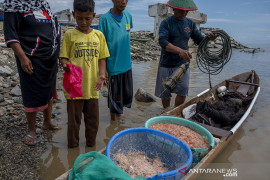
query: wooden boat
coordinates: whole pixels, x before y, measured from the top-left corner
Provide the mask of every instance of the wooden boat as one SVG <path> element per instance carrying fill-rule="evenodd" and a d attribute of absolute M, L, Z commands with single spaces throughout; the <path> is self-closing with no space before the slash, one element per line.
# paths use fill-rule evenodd
<path fill-rule="evenodd" d="M 240 119 L 233 127 L 228 130 L 203 124 L 201 123 L 197 123 L 208 129 L 212 133 L 214 137 L 219 138 L 220 141 L 215 145 L 213 149 L 208 152 L 208 154 L 192 169 L 195 169 L 193 172 L 200 172 L 195 170 L 198 169 L 203 169 L 207 167 L 207 164 L 214 160 L 214 159 L 226 146 L 234 136 L 234 135 L 247 118 L 259 94 L 260 90 L 260 85 L 259 87 L 260 80 L 258 76 L 255 71 L 247 72 L 235 76 L 218 84 L 212 88 L 212 91 L 208 89 L 197 95 L 187 102 L 171 110 L 165 114 L 169 116 L 175 116 L 183 118 L 182 111 L 185 108 L 193 104 L 207 100 L 211 103 L 215 103 L 219 100 L 218 96 L 217 89 L 222 86 L 226 86 L 228 91 L 235 91 L 241 93 L 250 99 L 250 103 L 242 109 L 245 111 Z M 188 173 L 184 179 L 194 179 L 198 174 L 196 173 Z"/>
<path fill-rule="evenodd" d="M 192 168 L 195 169 L 201 169 L 206 168 L 208 163 L 212 162 L 217 155 L 222 151 L 234 136 L 234 135 L 246 119 L 251 111 L 252 107 L 253 107 L 258 96 L 260 91 L 260 85 L 259 87 L 260 80 L 258 76 L 254 70 L 250 72 L 246 72 L 235 76 L 227 80 L 225 80 L 213 87 L 211 91 L 208 89 L 197 95 L 187 102 L 175 108 L 164 114 L 164 115 L 182 117 L 183 119 L 182 110 L 187 107 L 198 102 L 207 100 L 213 103 L 218 101 L 217 89 L 222 86 L 226 86 L 228 91 L 237 91 L 244 94 L 248 94 L 247 97 L 253 100 L 244 108 L 245 112 L 238 122 L 229 130 L 224 130 L 224 129 L 211 126 L 200 123 L 198 123 L 210 131 L 213 135 L 215 137 L 219 139 L 219 141 L 214 147 L 197 165 Z M 198 174 L 196 173 L 189 173 L 182 179 L 189 179 L 187 180 L 194 179 Z M 65 173 L 55 180 L 64 180 L 68 179 L 68 177 L 70 170 Z M 100 153 L 105 153 L 105 148 L 99 151 Z"/>

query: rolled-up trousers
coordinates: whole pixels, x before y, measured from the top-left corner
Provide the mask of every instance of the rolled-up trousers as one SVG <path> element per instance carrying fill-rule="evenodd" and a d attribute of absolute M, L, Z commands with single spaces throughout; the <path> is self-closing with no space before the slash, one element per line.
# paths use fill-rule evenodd
<path fill-rule="evenodd" d="M 67 137 L 68 141 L 68 147 L 73 148 L 73 147 L 77 147 L 79 144 L 79 133 L 81 122 L 82 114 L 84 115 L 85 129 L 85 131 L 86 145 L 91 147 L 95 145 L 96 143 L 96 138 L 98 130 L 99 124 L 99 112 L 98 99 L 90 99 L 86 100 L 80 99 L 78 100 L 67 100 L 68 125 Z"/>

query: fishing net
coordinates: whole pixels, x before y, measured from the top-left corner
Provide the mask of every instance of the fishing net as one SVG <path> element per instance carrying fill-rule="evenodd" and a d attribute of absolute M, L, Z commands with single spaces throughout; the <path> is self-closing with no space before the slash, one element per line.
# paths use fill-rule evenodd
<path fill-rule="evenodd" d="M 196 110 L 196 114 L 190 118 L 193 119 L 191 120 L 215 127 L 220 128 L 227 130 L 230 130 L 241 118 L 245 112 L 245 111 L 242 109 L 252 101 L 253 97 L 248 96 L 246 97 L 243 96 L 237 92 L 226 92 L 225 96 L 219 97 L 220 101 L 211 104 L 209 101 L 199 102 L 197 103 Z"/>
<path fill-rule="evenodd" d="M 116 165 L 115 165 L 113 161 L 104 155 L 100 153 L 95 151 L 92 151 L 85 154 L 78 156 L 74 163 L 74 165 L 69 175 L 68 179 L 71 180 L 124 180 L 145 180 L 145 178 L 141 176 L 138 177 L 134 179 L 126 172 L 120 168 Z"/>
<path fill-rule="evenodd" d="M 215 127 L 222 128 L 226 130 L 228 130 L 232 128 L 239 120 L 243 115 L 245 112 L 244 110 L 240 109 L 238 105 L 234 105 L 228 102 L 219 101 L 213 104 L 207 101 L 203 101 L 205 102 L 198 102 L 197 105 L 196 114 L 191 118 L 194 120 L 201 123 Z"/>

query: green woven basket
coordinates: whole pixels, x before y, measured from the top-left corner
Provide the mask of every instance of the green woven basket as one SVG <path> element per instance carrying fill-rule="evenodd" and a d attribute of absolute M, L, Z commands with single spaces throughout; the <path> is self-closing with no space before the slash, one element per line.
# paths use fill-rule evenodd
<path fill-rule="evenodd" d="M 188 120 L 182 118 L 169 116 L 157 116 L 159 117 L 154 117 L 146 121 L 145 126 L 145 128 L 149 128 L 153 125 L 163 123 L 169 123 L 178 125 L 186 127 L 196 132 L 202 136 L 208 142 L 209 146 L 208 148 L 191 148 L 191 150 L 193 154 L 193 165 L 195 162 L 195 164 L 199 162 L 210 150 L 214 147 L 215 143 L 213 135 L 206 129 L 200 125 Z"/>

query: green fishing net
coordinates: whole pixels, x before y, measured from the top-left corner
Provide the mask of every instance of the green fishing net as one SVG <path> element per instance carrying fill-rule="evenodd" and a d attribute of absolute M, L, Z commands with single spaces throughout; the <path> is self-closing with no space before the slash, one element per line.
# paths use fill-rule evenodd
<path fill-rule="evenodd" d="M 85 154 L 78 156 L 74 163 L 74 165 L 69 175 L 68 179 L 71 180 L 145 180 L 147 179 L 142 176 L 138 176 L 138 177 L 134 179 L 126 172 L 120 168 L 116 165 L 115 165 L 113 161 L 104 155 L 100 153 L 95 151 L 92 151 Z"/>

